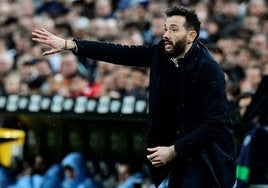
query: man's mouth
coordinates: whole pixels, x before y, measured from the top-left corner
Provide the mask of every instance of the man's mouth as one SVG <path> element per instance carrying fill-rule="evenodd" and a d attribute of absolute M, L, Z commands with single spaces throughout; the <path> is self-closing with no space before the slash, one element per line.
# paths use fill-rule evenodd
<path fill-rule="evenodd" d="M 171 42 L 165 41 L 164 44 L 165 44 L 165 48 L 168 49 L 172 48 L 172 46 L 173 46 Z"/>

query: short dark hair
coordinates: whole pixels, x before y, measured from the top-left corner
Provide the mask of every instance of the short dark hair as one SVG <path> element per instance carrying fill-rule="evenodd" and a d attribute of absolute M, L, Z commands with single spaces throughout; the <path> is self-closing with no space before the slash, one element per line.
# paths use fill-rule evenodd
<path fill-rule="evenodd" d="M 196 31 L 197 32 L 197 36 L 196 39 L 197 39 L 199 35 L 200 27 L 201 24 L 196 13 L 195 14 L 195 10 L 182 6 L 178 5 L 174 5 L 167 9 L 166 12 L 165 11 L 167 17 L 175 16 L 176 15 L 185 17 L 186 21 L 185 22 L 185 28 L 189 30 L 190 29 L 192 29 Z"/>

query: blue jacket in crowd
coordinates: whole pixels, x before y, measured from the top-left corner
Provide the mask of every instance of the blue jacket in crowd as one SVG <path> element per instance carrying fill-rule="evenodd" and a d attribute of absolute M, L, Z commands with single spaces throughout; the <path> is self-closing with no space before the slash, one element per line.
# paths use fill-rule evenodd
<path fill-rule="evenodd" d="M 95 181 L 89 176 L 88 171 L 86 164 L 86 162 L 82 154 L 78 152 L 74 152 L 69 154 L 63 159 L 61 164 L 63 168 L 67 166 L 72 168 L 74 170 L 75 174 L 75 178 L 73 179 L 68 179 L 65 175 L 63 182 L 61 183 L 61 187 L 64 188 L 101 188 L 101 185 Z"/>

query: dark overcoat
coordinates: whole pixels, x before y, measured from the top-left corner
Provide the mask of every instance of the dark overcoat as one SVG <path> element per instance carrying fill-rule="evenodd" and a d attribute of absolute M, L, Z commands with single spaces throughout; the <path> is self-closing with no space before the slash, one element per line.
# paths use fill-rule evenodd
<path fill-rule="evenodd" d="M 77 50 L 75 54 L 95 59 L 117 64 L 130 66 L 149 67 L 150 71 L 149 102 L 148 125 L 148 147 L 165 146 L 175 145 L 175 149 L 178 155 L 174 160 L 186 160 L 193 157 L 197 157 L 205 161 L 219 187 L 226 188 L 231 188 L 235 180 L 236 158 L 235 144 L 231 130 L 232 126 L 229 114 L 228 103 L 226 95 L 225 79 L 224 74 L 220 66 L 202 43 L 196 41 L 184 57 L 174 63 L 165 53 L 164 44 L 162 40 L 158 44 L 150 45 L 130 46 L 105 42 L 89 41 L 74 39 L 77 46 Z M 151 170 L 154 182 L 157 187 L 167 175 L 169 168 L 169 164 L 160 168 L 152 167 Z"/>

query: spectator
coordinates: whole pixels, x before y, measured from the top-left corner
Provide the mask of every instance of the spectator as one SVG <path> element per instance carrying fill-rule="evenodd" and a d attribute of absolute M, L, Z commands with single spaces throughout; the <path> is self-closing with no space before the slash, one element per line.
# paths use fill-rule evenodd
<path fill-rule="evenodd" d="M 69 88 L 70 96 L 75 98 L 80 96 L 84 96 L 90 98 L 95 98 L 100 96 L 100 86 L 98 83 L 94 82 L 91 84 L 90 84 L 87 76 L 81 73 L 77 72 L 70 77 L 70 81 Z"/>
<path fill-rule="evenodd" d="M 249 46 L 257 52 L 261 54 L 265 52 L 267 52 L 268 44 L 268 38 L 267 34 L 266 34 L 263 32 L 257 32 L 259 33 L 254 33 L 250 39 L 250 41 Z"/>
<path fill-rule="evenodd" d="M 266 15 L 268 10 L 267 5 L 267 1 L 263 0 L 249 0 L 248 3 L 247 10 L 247 14 L 250 15 L 256 16 L 260 18 Z"/>
<path fill-rule="evenodd" d="M 67 13 L 68 12 L 68 8 L 65 7 L 63 3 L 64 2 L 58 1 L 49 1 L 45 0 L 41 5 L 41 6 L 36 9 L 36 13 L 39 14 L 47 14 L 53 18 L 55 18 Z"/>
<path fill-rule="evenodd" d="M 108 96 L 108 97 L 120 99 L 122 97 L 122 93 L 125 93 L 125 90 L 121 88 L 118 88 L 116 84 L 116 79 L 114 74 L 109 74 L 107 75 L 101 79 L 100 86 L 100 96 Z"/>
<path fill-rule="evenodd" d="M 38 59 L 34 59 L 33 62 L 34 66 L 36 67 L 37 73 L 40 76 L 48 76 L 53 73 L 53 70 L 49 60 L 46 58 L 42 58 Z"/>
<path fill-rule="evenodd" d="M 224 69 L 224 64 L 223 66 L 225 59 L 225 55 L 223 49 L 219 47 L 216 43 L 208 43 L 210 44 L 206 44 L 208 48 L 216 59 L 219 64 L 221 64 L 221 65 Z"/>
<path fill-rule="evenodd" d="M 6 167 L 1 164 L 0 165 L 0 188 L 5 188 L 14 183 L 14 179 L 11 174 L 10 169 Z"/>
<path fill-rule="evenodd" d="M 68 87 L 69 87 L 64 78 L 63 75 L 62 75 L 58 73 L 54 73 L 56 74 L 51 74 L 47 79 L 45 83 L 43 84 L 42 89 L 42 94 L 47 95 L 45 96 L 61 95 L 65 97 L 70 97 L 70 95 Z"/>
<path fill-rule="evenodd" d="M 246 110 L 247 112 L 248 107 L 250 104 L 251 103 L 253 94 L 251 93 L 242 93 L 237 97 L 235 101 L 236 103 L 236 111 L 233 112 L 234 129 L 235 134 L 238 148 L 240 148 L 242 143 L 241 143 L 244 137 L 248 131 L 254 127 L 254 126 L 251 122 L 249 123 L 244 121 L 244 117 Z M 239 149 L 238 150 L 239 152 Z"/>
<path fill-rule="evenodd" d="M 65 79 L 67 84 L 69 83 L 69 78 L 74 74 L 77 72 L 79 72 L 88 76 L 88 73 L 85 67 L 79 61 L 77 57 L 74 57 L 72 53 L 68 52 L 62 54 L 61 66 L 59 72 L 64 78 Z"/>
<path fill-rule="evenodd" d="M 95 1 L 94 8 L 95 17 L 106 18 L 104 19 L 108 18 L 112 18 L 113 16 L 113 10 L 112 1 L 110 0 L 97 0 L 99 1 Z"/>
<path fill-rule="evenodd" d="M 263 66 L 262 73 L 263 76 L 267 76 L 268 74 L 268 60 L 267 63 L 266 62 Z"/>
<path fill-rule="evenodd" d="M 142 173 L 137 169 L 135 169 L 135 167 L 137 168 L 137 165 L 130 162 L 122 162 L 117 165 L 118 184 L 116 187 L 117 188 L 136 188 L 136 186 L 141 187 L 144 177 Z"/>
<path fill-rule="evenodd" d="M 145 79 L 146 81 L 145 77 L 148 76 L 146 71 L 148 71 L 145 69 L 133 68 L 129 71 L 131 72 L 128 77 L 127 80 L 126 92 L 125 95 L 128 96 L 133 96 L 137 98 L 137 99 L 141 99 L 146 100 L 148 97 L 148 92 L 146 87 L 144 87 Z"/>
<path fill-rule="evenodd" d="M 36 76 L 29 81 L 27 85 L 28 85 L 29 90 L 29 94 L 39 94 L 41 95 L 46 94 L 48 93 L 47 89 L 46 85 L 47 86 L 48 79 L 53 73 L 52 67 L 48 59 L 42 58 L 38 59 L 33 59 L 32 62 L 33 69 L 36 71 Z"/>
<path fill-rule="evenodd" d="M 24 169 L 18 177 L 16 183 L 7 188 L 20 188 L 24 187 L 41 188 L 46 188 L 44 187 L 40 187 L 45 184 L 46 185 L 50 182 L 44 182 L 46 181 L 50 181 L 47 179 L 43 179 L 45 178 L 43 177 L 48 178 L 50 172 L 48 170 L 52 171 L 51 170 L 56 167 L 52 167 L 53 162 L 54 159 L 51 154 L 45 152 L 41 152 L 30 156 L 30 157 L 25 166 Z M 55 174 L 54 175 L 55 179 L 57 177 L 56 170 L 54 169 Z"/>
<path fill-rule="evenodd" d="M 14 63 L 14 59 L 13 58 L 8 52 L 3 50 L 3 51 L 0 52 L 0 93 L 3 93 L 3 80 L 6 75 L 11 71 L 13 70 Z"/>
<path fill-rule="evenodd" d="M 61 184 L 61 188 L 81 188 L 79 187 L 88 188 L 101 188 L 101 185 L 92 178 L 90 176 L 88 173 L 88 170 L 86 166 L 86 162 L 84 157 L 81 153 L 77 152 L 72 152 L 65 156 L 62 161 L 61 164 L 64 170 L 64 179 Z"/>
<path fill-rule="evenodd" d="M 38 73 L 36 67 L 34 66 L 34 62 L 30 55 L 24 55 L 22 56 L 20 56 L 17 62 L 17 67 L 16 69 L 20 75 L 22 80 L 22 84 L 26 85 L 35 79 L 38 75 Z"/>
<path fill-rule="evenodd" d="M 24 84 L 23 86 L 22 81 L 22 79 L 20 74 L 16 71 L 12 71 L 8 73 L 3 80 L 4 80 L 3 87 L 4 85 L 3 89 L 4 93 L 8 95 L 11 94 L 16 94 L 21 95 L 25 94 Z"/>
<path fill-rule="evenodd" d="M 132 19 L 131 21 L 137 24 L 137 25 L 139 29 L 142 33 L 148 30 L 150 26 L 150 20 L 148 8 L 150 3 L 150 1 L 146 0 L 139 0 L 141 1 L 136 1 L 133 6 L 133 10 L 131 18 Z"/>
<path fill-rule="evenodd" d="M 254 94 L 257 89 L 262 78 L 261 68 L 254 66 L 254 67 L 250 67 L 246 68 L 245 73 L 246 73 L 245 78 L 242 82 L 241 80 L 241 92 L 244 93 L 252 93 Z"/>
<path fill-rule="evenodd" d="M 153 17 L 151 23 L 150 28 L 146 31 L 144 33 L 144 38 L 145 42 L 150 44 L 154 44 L 158 42 L 162 39 L 163 32 L 162 27 L 164 24 L 165 19 L 164 18 L 163 16 L 156 16 L 158 17 Z"/>
<path fill-rule="evenodd" d="M 98 40 L 103 40 L 106 36 L 106 23 L 105 19 L 101 18 L 96 18 L 92 20 L 89 28 L 89 34 L 90 34 Z"/>
<path fill-rule="evenodd" d="M 15 47 L 14 46 L 15 54 L 15 58 L 16 62 L 19 61 L 20 58 L 23 57 L 29 56 L 30 58 L 28 59 L 31 59 L 31 55 L 30 57 L 32 47 L 33 45 L 31 39 L 30 41 L 30 36 L 28 31 L 24 28 L 23 27 L 19 27 L 12 33 L 12 37 Z M 16 64 L 15 68 L 17 66 Z"/>
<path fill-rule="evenodd" d="M 219 31 L 219 36 L 221 37 L 225 37 L 230 36 L 234 34 L 238 31 L 242 24 L 242 21 L 244 17 L 244 13 L 245 14 L 240 7 L 242 7 L 241 6 L 238 1 L 215 1 L 214 15 L 213 16 L 219 25 L 219 26 L 221 29 Z"/>
<path fill-rule="evenodd" d="M 86 75 L 88 78 L 88 73 L 85 67 L 78 60 L 78 58 L 73 56 L 72 53 L 68 52 L 67 53 L 63 53 L 61 59 L 61 63 L 60 70 L 54 74 L 50 75 L 45 86 L 44 87 L 48 89 L 46 93 L 47 95 L 50 94 L 60 94 L 66 97 L 70 97 L 69 86 L 69 85 L 71 81 L 71 77 L 76 74 L 79 73 Z"/>
<path fill-rule="evenodd" d="M 43 176 L 43 182 L 40 188 L 60 188 L 61 183 L 63 180 L 63 170 L 60 165 L 61 164 L 54 163 L 56 164 L 52 164 L 47 170 Z"/>

